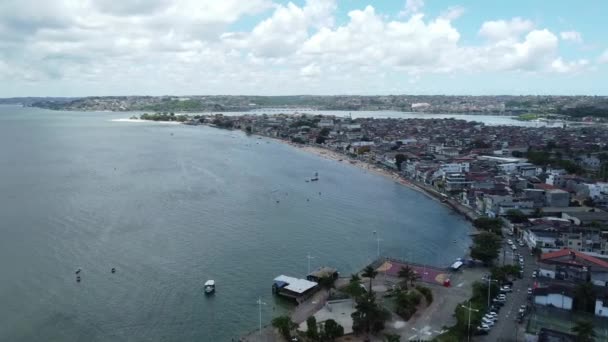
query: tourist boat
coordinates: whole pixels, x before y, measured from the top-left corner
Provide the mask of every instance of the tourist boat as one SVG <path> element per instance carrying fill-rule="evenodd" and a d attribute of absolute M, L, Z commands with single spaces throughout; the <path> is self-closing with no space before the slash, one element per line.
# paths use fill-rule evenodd
<path fill-rule="evenodd" d="M 207 280 L 204 285 L 204 290 L 205 294 L 211 294 L 215 292 L 215 281 L 213 280 Z"/>

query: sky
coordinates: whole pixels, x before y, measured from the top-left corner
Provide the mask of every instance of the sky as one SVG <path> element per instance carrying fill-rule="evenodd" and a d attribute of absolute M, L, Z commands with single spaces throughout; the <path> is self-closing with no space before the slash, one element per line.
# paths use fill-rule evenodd
<path fill-rule="evenodd" d="M 606 0 L 517 0 L 501 1 L 473 0 L 294 0 L 74 0 L 0 0 L 0 97 L 29 96 L 180 95 L 285 95 L 308 94 L 329 95 L 438 94 L 473 95 L 526 94 L 573 95 L 608 95 L 608 24 L 605 20 L 608 4 Z"/>

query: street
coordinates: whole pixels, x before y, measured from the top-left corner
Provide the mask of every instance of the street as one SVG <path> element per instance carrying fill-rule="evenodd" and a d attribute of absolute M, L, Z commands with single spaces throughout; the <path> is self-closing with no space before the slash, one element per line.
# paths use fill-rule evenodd
<path fill-rule="evenodd" d="M 498 321 L 491 329 L 488 335 L 477 336 L 474 340 L 487 342 L 496 341 L 524 341 L 525 321 L 521 324 L 517 323 L 518 311 L 520 306 L 528 303 L 527 298 L 527 289 L 532 287 L 534 280 L 531 275 L 536 268 L 535 258 L 530 254 L 530 250 L 526 247 L 517 247 L 517 251 L 512 251 L 509 245 L 505 243 L 502 247 L 507 249 L 501 252 L 499 257 L 502 266 L 502 258 L 504 254 L 506 263 L 518 264 L 518 260 L 513 260 L 514 253 L 520 253 L 524 258 L 524 269 L 523 278 L 515 280 L 512 287 L 513 292 L 507 294 L 507 301 L 498 314 Z M 515 237 L 508 237 L 504 240 L 510 239 L 517 243 Z"/>

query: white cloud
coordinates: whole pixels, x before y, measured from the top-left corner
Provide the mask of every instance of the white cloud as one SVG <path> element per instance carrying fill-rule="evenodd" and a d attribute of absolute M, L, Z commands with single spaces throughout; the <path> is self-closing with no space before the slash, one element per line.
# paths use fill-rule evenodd
<path fill-rule="evenodd" d="M 534 24 L 530 21 L 517 17 L 507 21 L 503 20 L 491 21 L 487 21 L 483 23 L 481 28 L 479 31 L 479 35 L 493 41 L 512 39 L 519 38 L 523 33 L 528 32 L 534 28 Z"/>
<path fill-rule="evenodd" d="M 301 68 L 300 73 L 300 75 L 304 77 L 313 78 L 317 77 L 321 75 L 321 68 L 317 65 L 313 63 Z"/>
<path fill-rule="evenodd" d="M 67 88 L 65 95 L 139 93 L 163 94 L 170 93 L 274 93 L 365 92 L 374 89 L 398 89 L 409 80 L 424 80 L 424 74 L 450 73 L 518 72 L 545 73 L 576 73 L 591 66 L 586 59 L 566 60 L 558 54 L 560 41 L 549 29 L 536 29 L 531 21 L 520 18 L 483 22 L 478 34 L 487 39 L 477 44 L 465 43 L 453 22 L 465 12 L 462 7 L 448 8 L 435 18 L 422 14 L 424 1 L 407 1 L 407 16 L 400 19 L 378 12 L 371 6 L 350 11 L 346 20 L 336 24 L 337 0 L 308 0 L 301 6 L 292 3 L 278 5 L 266 0 L 173 0 L 122 0 L 118 2 L 107 0 L 72 1 L 0 0 L 0 92 L 12 91 L 18 83 L 28 91 L 35 83 L 57 92 L 57 85 Z M 240 19 L 252 15 L 263 17 L 249 30 L 236 31 Z M 598 61 L 608 62 L 608 50 Z"/>
<path fill-rule="evenodd" d="M 576 31 L 563 31 L 565 32 L 560 32 L 560 36 L 562 40 L 575 42 L 576 43 L 582 43 L 583 41 L 581 33 Z"/>
<path fill-rule="evenodd" d="M 576 61 L 567 62 L 563 61 L 561 57 L 559 57 L 553 61 L 550 67 L 555 71 L 559 73 L 568 73 L 577 72 L 583 69 L 589 65 L 589 61 L 585 59 L 576 60 Z"/>
<path fill-rule="evenodd" d="M 606 49 L 600 56 L 598 59 L 598 62 L 601 63 L 608 63 L 608 49 Z"/>
<path fill-rule="evenodd" d="M 420 13 L 424 6 L 424 0 L 406 0 L 403 10 L 399 12 L 398 16 L 401 17 L 405 17 L 416 14 Z"/>
<path fill-rule="evenodd" d="M 460 6 L 453 6 L 442 12 L 441 17 L 446 19 L 450 21 L 455 20 L 462 16 L 465 12 L 466 11 L 464 7 Z"/>

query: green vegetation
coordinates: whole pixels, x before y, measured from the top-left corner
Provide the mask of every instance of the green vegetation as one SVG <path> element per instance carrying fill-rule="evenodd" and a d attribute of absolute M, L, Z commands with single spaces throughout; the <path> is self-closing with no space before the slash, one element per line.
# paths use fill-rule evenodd
<path fill-rule="evenodd" d="M 344 292 L 356 300 L 356 299 L 361 297 L 366 291 L 363 288 L 361 284 L 361 280 L 359 276 L 355 274 L 352 274 L 349 283 L 343 290 Z"/>
<path fill-rule="evenodd" d="M 186 100 L 182 101 L 178 100 L 171 100 L 167 99 L 157 103 L 144 106 L 143 110 L 149 110 L 161 112 L 166 111 L 190 112 L 195 111 L 202 111 L 207 109 L 208 105 L 201 102 L 197 100 Z M 219 107 L 218 110 L 222 110 Z"/>
<path fill-rule="evenodd" d="M 344 335 L 344 328 L 340 325 L 333 319 L 327 319 L 323 324 L 323 328 L 320 335 L 322 341 L 333 341 L 338 338 Z"/>
<path fill-rule="evenodd" d="M 471 257 L 475 259 L 481 260 L 485 264 L 491 264 L 497 257 L 499 253 L 500 245 L 500 240 L 498 236 L 493 233 L 489 232 L 483 232 L 474 237 L 473 241 L 473 245 L 471 248 Z"/>
<path fill-rule="evenodd" d="M 480 217 L 474 220 L 473 225 L 477 228 L 481 230 L 488 231 L 501 236 L 501 229 L 503 225 L 503 221 L 499 218 Z"/>
<path fill-rule="evenodd" d="M 425 298 L 427 305 L 430 305 L 433 301 L 433 295 L 431 289 L 427 287 L 419 285 L 417 285 L 416 288 Z"/>
<path fill-rule="evenodd" d="M 406 159 L 405 155 L 401 154 L 396 154 L 395 157 L 396 163 L 398 170 L 401 170 L 401 166 L 402 164 Z"/>
<path fill-rule="evenodd" d="M 502 265 L 504 266 L 497 267 L 493 267 L 491 270 L 491 276 L 492 278 L 501 282 L 507 281 L 509 277 L 515 277 L 519 276 L 519 272 L 520 270 L 519 266 L 515 265 Z"/>
<path fill-rule="evenodd" d="M 508 220 L 512 223 L 524 223 L 528 221 L 527 217 L 524 213 L 519 210 L 513 209 L 506 211 L 506 216 Z"/>
<path fill-rule="evenodd" d="M 574 327 L 571 328 L 572 332 L 576 333 L 578 342 L 591 342 L 595 340 L 596 335 L 594 331 L 594 327 L 592 322 L 590 321 L 579 320 Z"/>
<path fill-rule="evenodd" d="M 563 168 L 569 173 L 580 174 L 584 172 L 583 168 L 574 162 L 570 160 L 556 158 L 552 158 L 550 151 L 528 151 L 526 154 L 526 158 L 532 163 L 539 166 L 545 167 L 549 166 L 553 166 Z"/>
<path fill-rule="evenodd" d="M 370 265 L 369 265 L 363 270 L 362 275 L 364 277 L 369 278 L 369 291 L 371 294 L 372 290 L 372 282 L 374 278 L 378 275 L 378 272 Z"/>
<path fill-rule="evenodd" d="M 407 265 L 406 265 L 399 270 L 398 277 L 402 280 L 401 284 L 407 291 L 408 287 L 408 282 L 409 284 L 410 282 L 413 287 L 415 281 L 419 279 L 420 277 L 414 270 L 414 269 Z"/>
<path fill-rule="evenodd" d="M 396 334 L 385 334 L 385 342 L 400 342 L 400 335 Z"/>
<path fill-rule="evenodd" d="M 219 128 L 230 129 L 232 129 L 234 125 L 233 121 L 229 119 L 226 119 L 220 116 L 217 116 L 212 122 L 212 124 Z"/>
<path fill-rule="evenodd" d="M 411 316 L 415 313 L 418 305 L 420 304 L 422 296 L 419 292 L 412 290 L 410 291 L 398 291 L 395 298 L 396 308 L 395 312 L 405 320 L 409 320 Z"/>
<path fill-rule="evenodd" d="M 356 303 L 356 311 L 351 314 L 353 321 L 353 330 L 355 334 L 366 333 L 376 333 L 384 329 L 385 323 L 390 317 L 390 312 L 389 312 L 378 305 L 373 291 L 369 291 L 359 298 Z"/>
<path fill-rule="evenodd" d="M 535 120 L 541 117 L 541 115 L 532 113 L 525 113 L 527 114 L 522 114 L 515 118 L 516 120 L 523 121 L 530 121 Z"/>
<path fill-rule="evenodd" d="M 191 118 L 190 117 L 186 115 L 175 115 L 175 113 L 171 112 L 160 112 L 152 114 L 145 113 L 140 116 L 139 119 L 143 120 L 158 121 L 170 121 L 183 122 L 187 121 Z M 135 117 L 131 117 L 132 119 L 137 117 L 133 116 Z"/>
<path fill-rule="evenodd" d="M 291 331 L 297 327 L 297 325 L 293 322 L 289 316 L 280 316 L 275 318 L 274 318 L 271 323 L 273 327 L 274 327 L 279 330 L 280 333 L 285 339 L 290 340 L 291 338 Z"/>
<path fill-rule="evenodd" d="M 575 309 L 581 311 L 594 313 L 596 294 L 593 285 L 589 282 L 585 282 L 577 285 L 575 289 L 574 303 Z"/>
<path fill-rule="evenodd" d="M 306 336 L 310 339 L 316 342 L 319 338 L 319 333 L 316 319 L 313 315 L 307 319 L 306 324 L 307 322 L 307 327 Z"/>

